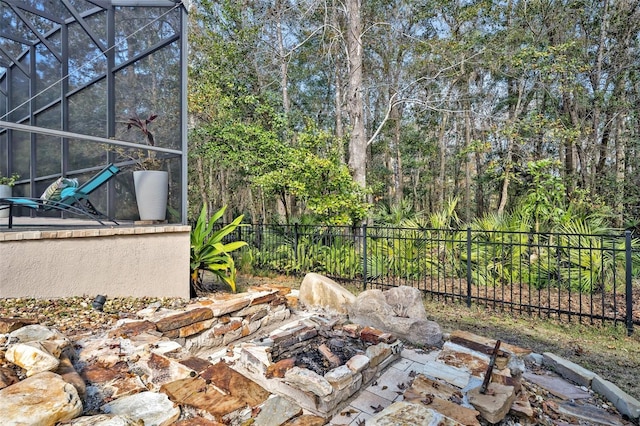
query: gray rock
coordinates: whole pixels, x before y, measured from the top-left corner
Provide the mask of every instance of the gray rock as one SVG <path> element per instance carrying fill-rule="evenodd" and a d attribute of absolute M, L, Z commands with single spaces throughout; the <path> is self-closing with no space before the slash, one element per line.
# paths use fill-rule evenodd
<path fill-rule="evenodd" d="M 636 420 L 640 418 L 640 401 L 639 401 L 627 394 L 614 384 L 596 375 L 593 379 L 592 384 L 592 389 L 605 397 L 617 408 L 620 413 Z"/>
<path fill-rule="evenodd" d="M 590 423 L 591 424 L 596 424 L 606 426 L 622 426 L 623 424 L 614 416 L 610 414 L 605 410 L 594 406 L 586 405 L 579 405 L 573 402 L 565 402 L 558 405 L 558 412 Z"/>
<path fill-rule="evenodd" d="M 589 387 L 593 378 L 594 378 L 596 374 L 577 364 L 549 352 L 545 352 L 543 355 L 543 364 L 548 366 L 565 378 L 573 382 L 583 386 Z"/>
<path fill-rule="evenodd" d="M 400 338 L 415 344 L 427 346 L 435 346 L 440 344 L 442 340 L 442 332 L 438 324 L 426 319 L 426 314 L 421 298 L 417 298 L 419 290 L 408 287 L 399 287 L 384 292 L 380 290 L 368 290 L 359 295 L 349 309 L 349 319 L 355 323 L 376 328 L 390 333 Z M 394 304 L 390 306 L 389 301 Z"/>
<path fill-rule="evenodd" d="M 524 379 L 545 389 L 554 395 L 564 400 L 573 400 L 586 399 L 591 396 L 589 392 L 585 391 L 564 379 L 554 374 L 536 374 L 532 372 L 526 372 L 522 375 Z"/>
<path fill-rule="evenodd" d="M 534 365 L 541 366 L 543 363 L 543 356 L 540 354 L 533 352 L 525 356 L 525 362 L 528 362 Z"/>
<path fill-rule="evenodd" d="M 402 317 L 411 318 L 415 320 L 428 320 L 422 299 L 422 294 L 420 290 L 414 287 L 400 286 L 385 291 L 384 294 L 387 304 L 390 305 L 398 317 Z"/>
<path fill-rule="evenodd" d="M 296 404 L 281 396 L 275 396 L 268 399 L 263 405 L 259 414 L 255 419 L 255 425 L 260 426 L 277 426 L 281 425 L 292 418 L 302 414 L 302 408 Z"/>

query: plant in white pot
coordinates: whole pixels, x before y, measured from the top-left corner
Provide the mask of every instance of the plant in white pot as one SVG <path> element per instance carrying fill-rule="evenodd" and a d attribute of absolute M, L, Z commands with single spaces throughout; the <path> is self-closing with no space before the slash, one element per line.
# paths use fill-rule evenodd
<path fill-rule="evenodd" d="M 155 151 L 141 149 L 133 152 L 129 152 L 128 156 L 136 160 L 136 169 L 133 173 L 134 185 L 140 220 L 147 221 L 161 221 L 165 220 L 166 216 L 168 193 L 168 172 L 160 169 L 162 165 L 162 160 L 158 158 Z M 156 114 L 152 114 L 147 118 L 141 118 L 137 115 L 126 119 L 127 130 L 134 128 L 138 129 L 144 137 L 146 144 L 150 146 L 155 146 L 155 141 L 153 133 L 149 129 L 149 125 L 159 116 Z"/>
<path fill-rule="evenodd" d="M 7 198 L 12 196 L 12 188 L 15 184 L 19 177 L 20 176 L 16 174 L 9 176 L 0 176 L 0 198 Z M 0 218 L 5 218 L 9 217 L 9 209 L 5 208 L 5 209 L 0 210 Z"/>

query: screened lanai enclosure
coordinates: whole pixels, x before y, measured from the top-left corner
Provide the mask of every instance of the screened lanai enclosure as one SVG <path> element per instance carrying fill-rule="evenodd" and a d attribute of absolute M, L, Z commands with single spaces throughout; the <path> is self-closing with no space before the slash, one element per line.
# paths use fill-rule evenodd
<path fill-rule="evenodd" d="M 141 166 L 140 158 L 154 157 L 159 168 L 169 172 L 169 196 L 167 220 L 174 223 L 186 223 L 187 200 L 186 187 L 186 99 L 187 11 L 183 2 L 166 0 L 0 0 L 0 176 L 20 175 L 13 190 L 13 196 L 39 197 L 48 186 L 62 176 L 83 182 L 112 162 L 123 171 L 93 194 L 91 199 L 98 209 L 118 219 L 138 219 L 133 185 L 132 172 Z M 126 123 L 135 116 L 143 120 L 153 115 L 158 117 L 147 126 L 153 135 L 153 146 L 140 130 Z M 32 209 L 21 209 L 16 216 L 33 215 Z M 47 215 L 60 216 L 67 213 L 52 211 Z"/>

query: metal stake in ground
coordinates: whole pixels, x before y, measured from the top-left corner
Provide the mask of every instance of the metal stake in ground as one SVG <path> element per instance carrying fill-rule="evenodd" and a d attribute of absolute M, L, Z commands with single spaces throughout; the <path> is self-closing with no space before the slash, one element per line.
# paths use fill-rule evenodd
<path fill-rule="evenodd" d="M 501 343 L 501 340 L 497 340 L 495 346 L 491 355 L 490 360 L 480 391 L 481 394 L 485 394 L 488 386 L 490 382 L 492 373 L 495 363 L 496 358 L 498 354 Z"/>

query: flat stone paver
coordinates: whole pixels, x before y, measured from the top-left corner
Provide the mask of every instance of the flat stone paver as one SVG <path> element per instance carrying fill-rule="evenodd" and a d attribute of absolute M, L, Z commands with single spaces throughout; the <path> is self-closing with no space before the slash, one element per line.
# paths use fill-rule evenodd
<path fill-rule="evenodd" d="M 370 385 L 369 390 L 377 395 L 382 397 L 391 401 L 397 401 L 398 399 L 410 385 L 412 379 L 409 375 L 410 372 L 406 370 L 404 371 L 391 366 L 375 381 L 376 385 Z"/>
<path fill-rule="evenodd" d="M 620 426 L 624 425 L 618 420 L 618 418 L 610 414 L 605 410 L 589 405 L 581 405 L 570 402 L 566 402 L 559 405 L 558 408 L 559 413 L 568 415 L 581 420 L 605 426 Z"/>
<path fill-rule="evenodd" d="M 402 349 L 401 356 L 402 358 L 416 362 L 421 364 L 425 364 L 429 362 L 435 361 L 441 351 L 437 350 L 427 352 L 422 350 L 410 349 Z"/>
<path fill-rule="evenodd" d="M 564 400 L 571 400 L 586 399 L 590 397 L 590 393 L 585 391 L 569 382 L 559 377 L 545 374 L 541 375 L 529 372 L 524 372 L 523 377 L 524 379 L 542 387 L 556 396 Z"/>
<path fill-rule="evenodd" d="M 354 420 L 358 418 L 362 415 L 367 413 L 362 413 L 362 411 L 350 406 L 342 410 L 332 418 L 329 424 L 337 426 L 342 426 L 351 425 L 354 421 Z"/>
<path fill-rule="evenodd" d="M 361 392 L 356 399 L 351 402 L 350 406 L 351 406 L 365 413 L 372 415 L 390 405 L 393 401 L 385 398 L 374 393 L 368 389 Z"/>
<path fill-rule="evenodd" d="M 394 365 L 393 363 L 393 367 L 400 370 L 406 370 L 414 364 L 414 361 L 410 360 L 406 358 L 400 358 Z"/>
<path fill-rule="evenodd" d="M 433 361 L 426 364 L 420 372 L 429 377 L 440 379 L 450 384 L 462 389 L 468 385 L 472 375 L 470 373 L 437 361 Z"/>

